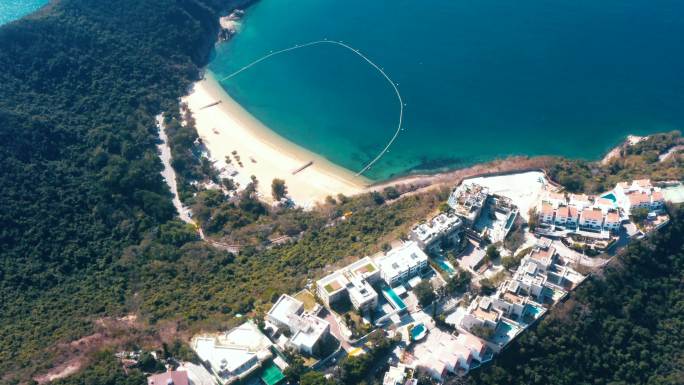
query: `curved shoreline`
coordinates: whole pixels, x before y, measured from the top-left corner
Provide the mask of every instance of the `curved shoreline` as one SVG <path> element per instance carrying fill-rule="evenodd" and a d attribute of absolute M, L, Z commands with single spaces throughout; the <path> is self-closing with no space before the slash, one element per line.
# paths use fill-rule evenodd
<path fill-rule="evenodd" d="M 271 203 L 270 183 L 273 178 L 285 179 L 289 195 L 298 206 L 310 207 L 325 200 L 326 196 L 353 195 L 370 191 L 379 191 L 390 186 L 410 186 L 413 192 L 457 184 L 465 178 L 539 170 L 543 170 L 557 160 L 559 156 L 510 156 L 451 170 L 402 175 L 385 180 L 374 181 L 357 175 L 352 171 L 333 163 L 322 156 L 284 138 L 266 126 L 231 98 L 208 70 L 204 79 L 194 84 L 192 92 L 181 100 L 187 103 L 195 118 L 198 133 L 215 161 L 219 161 L 236 149 L 245 167 L 237 168 L 243 176 L 237 180 L 242 184 L 248 183 L 252 174 L 260 181 L 258 190 L 262 199 Z M 311 161 L 313 165 L 292 176 L 292 172 Z M 256 163 L 251 162 L 249 158 L 254 158 Z"/>
<path fill-rule="evenodd" d="M 545 169 L 556 161 L 559 158 L 555 156 L 538 156 L 534 157 L 514 156 L 509 157 L 476 164 L 466 167 L 441 172 L 406 175 L 371 184 L 368 188 L 371 191 L 380 191 L 387 187 L 394 186 L 413 186 L 412 191 L 418 191 L 446 186 L 451 187 L 459 183 L 464 179 L 477 177 L 502 175 L 532 171 L 540 171 L 545 172 Z"/>
<path fill-rule="evenodd" d="M 220 84 L 223 81 L 231 78 L 252 67 L 257 64 L 274 56 L 291 51 L 322 44 L 330 44 L 343 47 L 357 55 L 380 73 L 393 89 L 399 102 L 399 111 L 397 128 L 389 141 L 377 155 L 359 171 L 356 172 L 356 176 L 361 176 L 386 154 L 402 130 L 404 111 L 404 102 L 396 83 L 390 77 L 383 69 L 357 49 L 341 41 L 329 40 L 325 39 L 308 42 L 272 52 L 246 65 L 234 72 L 216 81 Z"/>
<path fill-rule="evenodd" d="M 258 182 L 258 192 L 263 200 L 271 202 L 271 180 L 277 178 L 285 180 L 289 195 L 296 204 L 305 207 L 312 207 L 316 202 L 321 202 L 329 195 L 334 196 L 340 193 L 347 195 L 357 194 L 366 190 L 371 181 L 333 163 L 321 156 L 285 139 L 270 129 L 253 116 L 228 95 L 208 70 L 204 79 L 194 84 L 193 89 L 190 94 L 182 98 L 192 112 L 195 119 L 197 132 L 210 154 L 211 158 L 219 164 L 225 166 L 225 158 L 230 157 L 238 175 L 234 178 L 242 185 L 249 183 L 252 175 L 256 176 Z M 313 161 L 310 166 L 297 173 L 292 172 Z M 237 163 L 233 151 L 239 156 L 242 166 Z"/>

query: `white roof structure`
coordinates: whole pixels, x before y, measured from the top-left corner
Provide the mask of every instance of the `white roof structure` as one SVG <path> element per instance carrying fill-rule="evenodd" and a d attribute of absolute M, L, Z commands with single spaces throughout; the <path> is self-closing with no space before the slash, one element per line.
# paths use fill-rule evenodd
<path fill-rule="evenodd" d="M 489 190 L 488 188 L 472 182 L 464 182 L 453 191 L 448 200 L 449 206 L 453 208 L 457 214 L 471 221 L 475 220 L 479 214 L 489 194 Z"/>
<path fill-rule="evenodd" d="M 279 325 L 290 325 L 292 316 L 297 315 L 302 313 L 304 307 L 302 302 L 284 293 L 271 308 L 267 314 L 267 319 Z"/>
<path fill-rule="evenodd" d="M 405 366 L 401 364 L 398 366 L 390 366 L 383 379 L 383 385 L 402 385 L 404 381 L 406 376 L 405 371 Z"/>
<path fill-rule="evenodd" d="M 371 300 L 375 297 L 377 297 L 377 293 L 369 283 L 365 280 L 357 277 L 353 277 L 346 286 L 350 297 L 352 298 L 352 302 L 355 303 L 363 304 Z"/>
<path fill-rule="evenodd" d="M 292 326 L 292 330 L 297 330 L 291 339 L 292 344 L 299 347 L 313 347 L 329 330 L 329 323 L 326 321 L 318 317 L 311 314 L 306 313 L 301 316 L 296 317 Z"/>
<path fill-rule="evenodd" d="M 306 351 L 310 351 L 324 335 L 328 333 L 330 324 L 326 321 L 312 314 L 303 311 L 303 304 L 304 303 L 284 293 L 267 313 L 267 319 L 279 326 L 287 327 L 293 333 L 290 342 L 298 348 Z"/>
<path fill-rule="evenodd" d="M 200 359 L 208 362 L 214 371 L 224 378 L 239 376 L 250 371 L 256 367 L 264 360 L 273 356 L 269 349 L 272 343 L 258 328 L 253 322 L 249 321 L 227 332 L 216 335 L 201 335 L 193 338 L 192 346 Z"/>
<path fill-rule="evenodd" d="M 472 358 L 472 354 L 469 348 L 460 343 L 457 338 L 438 329 L 431 329 L 426 339 L 415 345 L 413 354 L 417 359 L 417 365 L 426 369 L 433 375 L 433 378 L 443 380 L 441 377 L 445 369 L 450 372 L 456 373 L 459 368 L 467 370 Z"/>
<path fill-rule="evenodd" d="M 317 281 L 319 292 L 322 298 L 338 297 L 344 295 L 340 292 L 346 292 L 351 299 L 355 307 L 360 306 L 362 307 L 369 303 L 374 302 L 377 298 L 377 294 L 371 285 L 380 277 L 380 271 L 378 267 L 372 259 L 367 256 L 324 277 Z"/>
<path fill-rule="evenodd" d="M 417 267 L 424 263 L 427 263 L 428 257 L 418 246 L 416 242 L 408 242 L 398 248 L 393 249 L 383 256 L 379 258 L 378 265 L 383 275 L 391 277 L 399 275 L 406 271 L 408 271 Z"/>
<path fill-rule="evenodd" d="M 462 225 L 462 220 L 457 215 L 453 214 L 442 213 L 433 218 L 429 221 L 418 225 L 413 228 L 412 233 L 413 237 L 418 241 L 424 244 L 428 244 L 432 242 L 436 239 L 448 233 Z"/>

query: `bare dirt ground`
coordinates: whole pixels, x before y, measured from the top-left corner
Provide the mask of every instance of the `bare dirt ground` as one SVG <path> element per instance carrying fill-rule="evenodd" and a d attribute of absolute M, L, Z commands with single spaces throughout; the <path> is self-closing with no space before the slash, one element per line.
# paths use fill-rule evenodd
<path fill-rule="evenodd" d="M 44 384 L 74 374 L 82 368 L 87 366 L 93 353 L 108 348 L 114 349 L 123 348 L 135 341 L 140 346 L 158 346 L 163 342 L 171 342 L 175 339 L 182 338 L 179 334 L 176 322 L 168 322 L 160 324 L 153 333 L 146 329 L 145 324 L 139 320 L 136 315 L 131 314 L 123 317 L 107 317 L 94 320 L 95 333 L 70 342 L 60 343 L 53 348 L 54 355 L 58 357 L 54 366 L 47 372 L 35 376 L 34 380 L 40 384 Z"/>

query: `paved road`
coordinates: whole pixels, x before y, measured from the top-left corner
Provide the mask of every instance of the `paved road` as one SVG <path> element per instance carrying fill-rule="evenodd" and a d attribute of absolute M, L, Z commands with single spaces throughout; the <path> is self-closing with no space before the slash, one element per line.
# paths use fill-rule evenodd
<path fill-rule="evenodd" d="M 331 312 L 326 309 L 325 311 L 326 313 L 325 320 L 329 322 L 330 326 L 330 331 L 333 336 L 339 340 L 344 351 L 348 351 L 354 348 L 346 339 L 342 334 L 340 326 L 335 316 Z"/>
<path fill-rule="evenodd" d="M 596 257 L 589 257 L 583 254 L 571 249 L 558 240 L 551 242 L 558 254 L 565 260 L 571 263 L 578 263 L 581 265 L 593 268 L 601 266 L 606 263 L 607 260 L 602 258 Z"/>

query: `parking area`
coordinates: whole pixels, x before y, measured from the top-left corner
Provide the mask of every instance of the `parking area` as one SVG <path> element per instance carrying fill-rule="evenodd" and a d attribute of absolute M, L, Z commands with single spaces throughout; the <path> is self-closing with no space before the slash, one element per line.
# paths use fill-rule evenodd
<path fill-rule="evenodd" d="M 475 272 L 476 268 L 480 265 L 484 258 L 486 253 L 485 249 L 481 248 L 477 242 L 471 239 L 468 239 L 468 244 L 463 252 L 458 258 L 461 266 L 469 269 Z"/>

